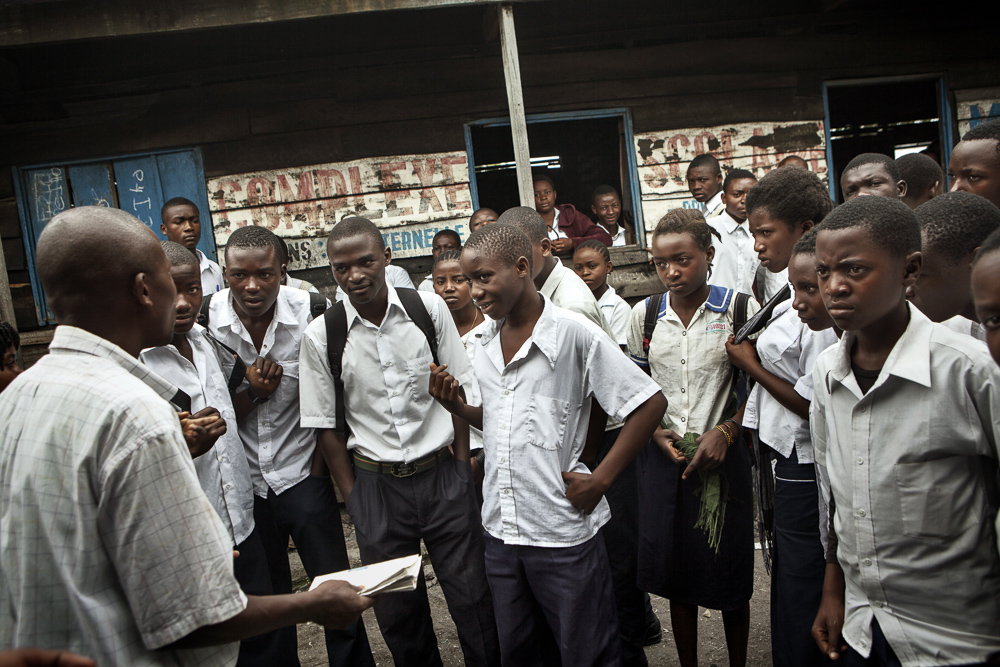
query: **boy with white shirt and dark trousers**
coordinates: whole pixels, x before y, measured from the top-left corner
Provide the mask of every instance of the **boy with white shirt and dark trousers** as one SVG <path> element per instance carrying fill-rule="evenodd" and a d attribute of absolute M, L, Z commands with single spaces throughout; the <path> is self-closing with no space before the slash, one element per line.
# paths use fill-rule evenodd
<path fill-rule="evenodd" d="M 276 593 L 291 592 L 292 584 L 287 551 L 289 535 L 293 538 L 308 576 L 313 577 L 350 568 L 334 487 L 326 475 L 311 475 L 316 445 L 316 431 L 299 425 L 299 346 L 306 327 L 312 319 L 309 292 L 280 285 L 285 272 L 280 245 L 276 236 L 264 227 L 248 226 L 235 230 L 226 244 L 226 278 L 231 287 L 219 293 L 210 304 L 208 329 L 214 337 L 236 351 L 247 366 L 259 366 L 267 359 L 281 366 L 284 371 L 277 389 L 268 397 L 256 396 L 257 409 L 239 422 L 239 431 L 249 463 L 254 490 L 254 520 L 265 546 L 272 585 Z M 374 665 L 362 621 L 345 630 L 325 632 L 330 665 Z M 294 633 L 285 644 L 286 655 L 281 664 L 298 664 Z"/>
<path fill-rule="evenodd" d="M 718 232 L 719 238 L 715 244 L 716 252 L 713 262 L 711 279 L 712 284 L 733 289 L 738 292 L 754 295 L 754 284 L 760 264 L 754 246 L 754 240 L 749 230 L 745 204 L 747 194 L 758 180 L 750 171 L 735 168 L 727 174 L 722 187 L 722 201 L 725 209 L 718 215 L 706 219 L 707 224 Z"/>
<path fill-rule="evenodd" d="M 319 445 L 344 498 L 354 524 L 363 563 L 368 564 L 419 553 L 421 538 L 425 543 L 457 629 L 467 665 L 499 665 L 500 656 L 491 598 L 485 575 L 481 523 L 469 461 L 469 425 L 452 416 L 428 395 L 431 362 L 435 356 L 465 382 L 472 380 L 468 358 L 446 303 L 437 295 L 411 290 L 405 293 L 386 284 L 384 268 L 392 255 L 377 227 L 367 219 L 354 217 L 341 220 L 330 233 L 327 246 L 334 278 L 349 298 L 307 328 L 300 355 L 302 426 L 319 430 Z M 397 665 L 441 665 L 422 572 L 416 590 L 383 596 L 375 615 Z M 343 396 L 338 398 L 329 347 L 340 308 L 344 345 L 340 359 Z M 435 337 L 433 348 L 419 322 L 429 316 Z M 426 309 L 425 315 L 411 315 L 413 307 Z"/>
<path fill-rule="evenodd" d="M 483 429 L 486 471 L 483 514 L 486 531 L 486 569 L 493 595 L 504 665 L 614 665 L 622 663 L 616 608 L 607 555 L 598 531 L 610 516 L 604 492 L 649 438 L 666 405 L 657 385 L 626 360 L 615 342 L 591 322 L 554 305 L 536 290 L 532 275 L 532 243 L 519 229 L 499 222 L 479 229 L 467 242 L 462 255 L 462 270 L 471 280 L 473 297 L 490 320 L 477 348 L 474 363 L 483 407 L 469 407 L 461 397 L 460 384 L 443 366 L 434 368 L 430 393 L 455 414 Z M 593 398 L 610 414 L 626 421 L 619 438 L 603 462 L 590 474 L 580 459 L 586 440 Z"/>

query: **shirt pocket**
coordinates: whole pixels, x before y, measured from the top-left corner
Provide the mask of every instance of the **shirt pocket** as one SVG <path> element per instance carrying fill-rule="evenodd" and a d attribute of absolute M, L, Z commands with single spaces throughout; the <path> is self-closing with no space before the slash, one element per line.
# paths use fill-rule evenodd
<path fill-rule="evenodd" d="M 298 360 L 290 360 L 286 361 L 276 361 L 282 368 L 282 376 L 277 390 L 274 395 L 284 400 L 298 400 L 299 364 Z"/>
<path fill-rule="evenodd" d="M 536 394 L 531 397 L 527 410 L 526 418 L 528 442 L 537 447 L 548 450 L 558 450 L 565 436 L 571 406 L 568 402 Z"/>
<path fill-rule="evenodd" d="M 911 537 L 946 538 L 958 535 L 981 522 L 984 498 L 980 475 L 977 469 L 978 461 L 976 457 L 952 456 L 926 461 L 894 464 L 894 472 L 899 495 L 904 534 Z"/>
<path fill-rule="evenodd" d="M 433 400 L 428 393 L 430 374 L 430 364 L 433 363 L 433 356 L 429 354 L 407 361 L 405 365 L 406 369 L 406 379 L 410 395 L 415 404 L 420 405 L 424 405 L 428 404 Z"/>

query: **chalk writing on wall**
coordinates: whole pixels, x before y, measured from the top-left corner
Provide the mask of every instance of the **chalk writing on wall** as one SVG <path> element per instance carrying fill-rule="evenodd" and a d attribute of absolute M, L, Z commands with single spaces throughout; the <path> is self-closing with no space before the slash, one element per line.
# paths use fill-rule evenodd
<path fill-rule="evenodd" d="M 430 255 L 430 240 L 437 231 L 444 228 L 457 229 L 463 237 L 467 232 L 467 221 L 472 211 L 465 152 L 422 155 L 379 157 L 346 162 L 217 177 L 208 181 L 208 192 L 216 246 L 224 246 L 230 234 L 238 227 L 252 224 L 266 227 L 283 237 L 290 246 L 290 270 L 322 267 L 328 263 L 325 246 L 326 237 L 335 223 L 347 216 L 358 215 L 372 220 L 382 231 L 387 244 L 399 258 Z"/>
<path fill-rule="evenodd" d="M 798 155 L 807 161 L 810 169 L 826 182 L 827 172 L 823 121 L 782 123 L 761 122 L 702 128 L 692 128 L 635 134 L 638 173 L 645 224 L 649 232 L 667 211 L 676 208 L 693 208 L 699 206 L 689 193 L 686 180 L 687 166 L 696 155 L 709 153 L 718 158 L 724 175 L 731 169 L 746 169 L 759 178 L 772 169 L 787 155 Z"/>
<path fill-rule="evenodd" d="M 42 226 L 67 207 L 64 184 L 65 180 L 62 168 L 54 167 L 46 169 L 41 169 L 31 172 L 31 198 L 34 211 L 34 219 Z"/>

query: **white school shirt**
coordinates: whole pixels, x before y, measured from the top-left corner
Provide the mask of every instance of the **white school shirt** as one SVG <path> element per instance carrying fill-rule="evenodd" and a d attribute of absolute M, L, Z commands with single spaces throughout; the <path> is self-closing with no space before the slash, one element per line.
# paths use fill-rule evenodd
<path fill-rule="evenodd" d="M 461 339 L 469 358 L 470 366 L 474 368 L 474 358 L 481 339 L 487 327 L 488 320 L 485 320 L 466 333 Z M 481 403 L 478 383 L 473 372 L 470 383 L 464 387 L 467 393 L 474 391 L 473 397 L 468 399 L 470 404 L 477 404 Z M 483 447 L 482 431 L 470 426 L 470 450 L 475 450 Z"/>
<path fill-rule="evenodd" d="M 611 236 L 612 240 L 611 247 L 621 247 L 627 245 L 625 230 L 621 224 L 617 224 L 617 233 Z M 603 230 L 608 231 L 603 225 L 599 225 Z"/>
<path fill-rule="evenodd" d="M 383 462 L 411 462 L 451 444 L 454 439 L 454 428 L 451 414 L 429 395 L 430 364 L 434 361 L 425 335 L 407 314 L 394 287 L 388 285 L 388 304 L 383 321 L 378 326 L 362 318 L 348 298 L 344 303 L 347 319 L 348 334 L 342 358 L 346 418 L 351 431 L 346 446 L 371 460 Z M 308 327 L 303 338 L 300 360 L 301 425 L 305 428 L 335 429 L 336 425 L 336 394 L 327 354 L 326 322 L 319 320 Z M 462 385 L 470 383 L 472 372 L 466 352 L 445 302 L 437 295 L 418 292 L 431 317 L 437 337 L 439 363 L 449 365 L 449 371 Z"/>
<path fill-rule="evenodd" d="M 554 217 L 551 229 L 547 230 L 547 235 L 550 240 L 557 240 L 563 238 L 569 238 L 565 232 L 559 226 L 560 212 L 558 208 L 554 208 Z"/>
<path fill-rule="evenodd" d="M 986 342 L 986 331 L 982 324 L 971 320 L 960 315 L 957 315 L 940 323 L 947 328 L 958 333 L 970 336 L 979 341 Z"/>
<path fill-rule="evenodd" d="M 202 491 L 174 409 L 167 402 L 177 389 L 115 345 L 81 329 L 63 325 L 56 328 L 49 353 L 21 375 L 0 396 L 0 606 L 0 651 L 24 646 L 71 651 L 92 658 L 101 666 L 234 665 L 239 644 L 184 650 L 162 650 L 198 628 L 226 621 L 245 609 L 247 602 L 233 574 L 232 541 Z"/>
<path fill-rule="evenodd" d="M 735 291 L 712 285 L 709 297 L 693 316 L 686 329 L 670 304 L 669 294 L 664 295 L 650 343 L 648 357 L 643 349 L 643 328 L 648 298 L 636 304 L 632 309 L 628 339 L 628 349 L 631 359 L 641 367 L 647 368 L 669 402 L 663 424 L 681 435 L 691 431 L 701 435 L 721 422 L 732 391 L 733 368 L 725 351 L 725 343 L 734 332 Z M 759 310 L 759 305 L 750 298 L 747 304 L 748 320 Z"/>
<path fill-rule="evenodd" d="M 319 290 L 312 284 L 289 275 L 286 278 L 286 286 L 306 291 L 313 293 L 320 294 Z"/>
<path fill-rule="evenodd" d="M 910 321 L 869 392 L 863 395 L 853 373 L 850 356 L 856 337 L 847 331 L 839 343 L 820 354 L 813 369 L 815 392 L 811 414 L 817 468 L 830 480 L 836 507 L 834 524 L 839 542 L 838 557 L 846 582 L 843 638 L 865 658 L 870 653 L 873 618 L 877 620 L 886 639 L 903 666 L 981 663 L 1000 647 L 1000 561 L 993 522 L 998 495 L 997 444 L 1000 439 L 1000 372 L 981 343 L 933 323 L 910 303 Z"/>
<path fill-rule="evenodd" d="M 708 219 L 706 223 L 720 234 L 721 240 L 713 237 L 712 241 L 716 251 L 713 261 L 710 279 L 712 284 L 753 295 L 753 283 L 760 264 L 754 246 L 754 240 L 748 229 L 748 222 L 738 223 L 725 209 L 722 214 Z"/>
<path fill-rule="evenodd" d="M 418 290 L 421 291 L 431 293 L 436 293 L 434 288 L 433 273 L 424 278 L 418 286 Z"/>
<path fill-rule="evenodd" d="M 773 273 L 762 266 L 758 269 L 759 282 L 759 291 L 761 295 L 761 303 L 766 303 L 778 293 L 783 288 L 789 284 L 787 268 L 778 273 Z"/>
<path fill-rule="evenodd" d="M 597 302 L 603 316 L 611 330 L 613 339 L 621 346 L 627 345 L 627 337 L 631 308 L 625 300 L 618 296 L 614 289 L 609 287 Z"/>
<path fill-rule="evenodd" d="M 813 394 L 812 370 L 816 357 L 824 350 L 837 342 L 837 337 L 832 329 L 814 332 L 800 320 L 789 299 L 776 307 L 768 324 L 756 341 L 756 350 L 762 366 L 768 372 L 793 385 L 797 394 L 811 402 Z M 783 406 L 759 384 L 755 384 L 749 395 L 742 426 L 758 430 L 762 441 L 787 459 L 795 449 L 799 464 L 814 463 L 814 457 L 809 428 L 809 420 L 800 417 Z"/>
<path fill-rule="evenodd" d="M 716 194 L 701 206 L 701 210 L 702 210 L 706 219 L 712 218 L 722 214 L 725 210 L 725 206 L 722 200 L 723 196 L 723 191 L 720 189 Z"/>
<path fill-rule="evenodd" d="M 210 307 L 209 330 L 217 339 L 236 350 L 243 362 L 249 366 L 260 356 L 278 363 L 284 370 L 278 389 L 239 424 L 239 432 L 249 464 L 255 494 L 265 499 L 269 488 L 279 495 L 308 477 L 316 442 L 315 431 L 299 426 L 299 347 L 302 335 L 312 318 L 309 292 L 281 285 L 272 320 L 265 333 L 261 350 L 257 351 L 249 334 L 235 312 L 230 290 L 223 290 L 212 302 Z"/>
<path fill-rule="evenodd" d="M 397 288 L 405 288 L 414 289 L 412 281 L 406 270 L 398 266 L 389 263 L 385 268 L 385 275 L 387 284 Z M 343 290 L 338 286 L 336 291 L 335 298 L 336 301 L 345 301 L 346 295 Z"/>
<path fill-rule="evenodd" d="M 224 281 L 222 271 L 219 264 L 209 258 L 200 249 L 195 249 L 195 253 L 199 260 L 199 265 L 203 295 L 207 295 L 220 291 L 224 288 Z"/>
<path fill-rule="evenodd" d="M 228 377 L 219 362 L 217 346 L 208 337 L 207 331 L 197 323 L 185 336 L 191 346 L 194 364 L 183 357 L 174 345 L 147 349 L 141 353 L 140 360 L 162 377 L 187 394 L 191 400 L 191 415 L 207 407 L 215 407 L 226 421 L 227 430 L 209 451 L 194 459 L 194 465 L 203 490 L 231 536 L 235 546 L 245 541 L 254 529 L 253 506 L 254 493 L 249 466 L 238 431 L 238 424 L 227 384 Z"/>
<path fill-rule="evenodd" d="M 542 287 L 539 291 L 556 306 L 578 313 L 601 328 L 614 340 L 614 334 L 603 315 L 591 290 L 575 272 L 565 267 L 561 261 L 557 261 Z"/>
<path fill-rule="evenodd" d="M 590 516 L 575 508 L 567 498 L 562 471 L 590 474 L 588 469 L 579 459 L 585 446 L 593 397 L 610 416 L 623 420 L 658 390 L 652 380 L 629 362 L 614 342 L 599 328 L 578 314 L 559 308 L 547 299 L 530 337 L 505 365 L 499 332 L 503 321 L 487 321 L 475 358 L 475 372 L 482 399 L 485 466 L 483 522 L 488 533 L 508 544 L 548 547 L 570 547 L 592 539 L 610 516 L 609 504 L 603 497 Z"/>

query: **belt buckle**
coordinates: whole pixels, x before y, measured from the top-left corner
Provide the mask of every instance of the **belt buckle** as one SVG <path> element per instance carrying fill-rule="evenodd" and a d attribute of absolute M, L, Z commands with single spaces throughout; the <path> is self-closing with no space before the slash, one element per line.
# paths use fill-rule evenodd
<path fill-rule="evenodd" d="M 417 465 L 411 462 L 399 462 L 391 464 L 390 471 L 392 475 L 399 478 L 403 478 L 411 476 L 417 472 Z"/>

